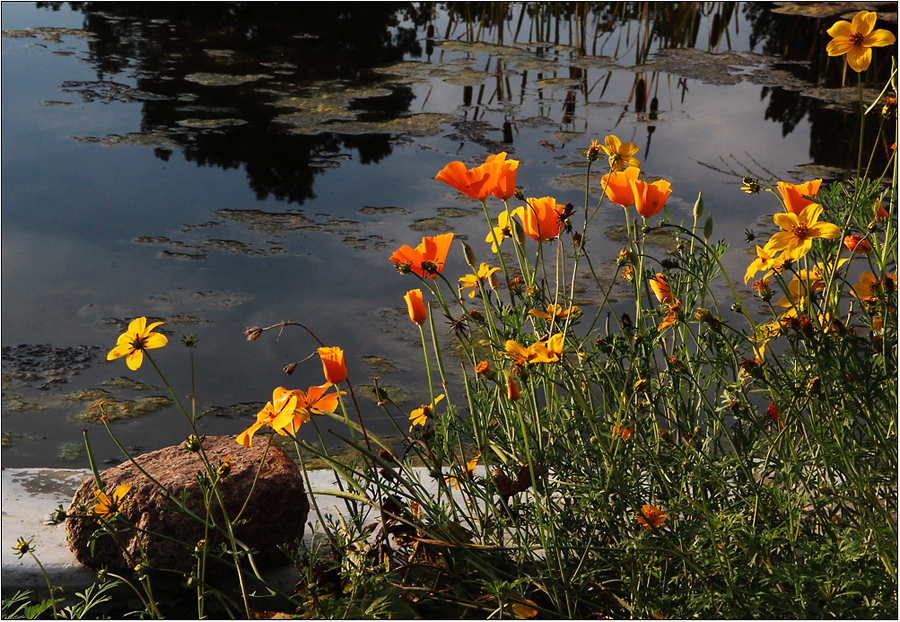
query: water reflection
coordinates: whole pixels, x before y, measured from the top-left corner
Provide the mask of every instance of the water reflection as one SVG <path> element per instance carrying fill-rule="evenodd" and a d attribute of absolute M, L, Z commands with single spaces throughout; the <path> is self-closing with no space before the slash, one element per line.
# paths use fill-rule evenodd
<path fill-rule="evenodd" d="M 739 244 L 727 260 L 746 268 L 738 234 L 772 209 L 739 192 L 741 177 L 755 160 L 783 178 L 801 162 L 831 166 L 836 177 L 856 164 L 834 159 L 857 139 L 853 98 L 840 97 L 841 65 L 823 55 L 826 20 L 773 13 L 771 3 L 354 3 L 238 3 L 39 3 L 29 25 L 40 26 L 48 13 L 75 10 L 86 40 L 53 30 L 5 34 L 4 45 L 18 54 L 5 58 L 5 102 L 17 102 L 4 116 L 4 294 L 17 302 L 3 308 L 4 344 L 49 342 L 51 359 L 82 343 L 101 353 L 65 383 L 54 384 L 49 361 L 30 387 L 4 385 L 4 433 L 48 435 L 50 447 L 19 442 L 3 454 L 8 466 L 52 463 L 57 445 L 80 440 L 80 427 L 60 396 L 101 388 L 113 372 L 99 360 L 125 320 L 138 315 L 160 315 L 173 335 L 196 331 L 201 339 L 206 433 L 235 433 L 254 412 L 255 402 L 286 382 L 280 368 L 297 357 L 298 337 L 247 346 L 241 334 L 246 326 L 312 318 L 324 341 L 344 345 L 363 383 L 370 372 L 418 403 L 423 374 L 413 364 L 419 348 L 399 305 L 407 288 L 386 259 L 391 249 L 434 231 L 454 230 L 460 238 L 484 239 L 479 212 L 431 179 L 450 159 L 477 161 L 489 152 L 508 151 L 523 162 L 522 185 L 582 205 L 584 147 L 611 132 L 637 143 L 648 174 L 670 176 L 677 191 L 669 203 L 673 219 L 684 218 L 701 188 L 727 241 Z M 179 432 L 158 424 L 167 413 L 126 424 L 148 450 L 182 440 Z M 621 212 L 600 216 L 601 231 L 590 241 L 609 263 L 620 247 Z M 36 87 L 24 68 L 34 61 L 39 76 L 52 69 L 53 84 Z M 23 405 L 50 404 L 40 415 L 11 407 L 14 391 Z M 384 422 L 374 404 L 365 407 L 377 433 Z M 874 62 L 865 79 L 877 85 L 885 69 Z M 117 399 L 138 400 L 137 389 L 117 387 Z M 183 363 L 174 349 L 161 354 L 175 368 Z M 372 360 L 390 361 L 392 366 L 375 368 Z"/>

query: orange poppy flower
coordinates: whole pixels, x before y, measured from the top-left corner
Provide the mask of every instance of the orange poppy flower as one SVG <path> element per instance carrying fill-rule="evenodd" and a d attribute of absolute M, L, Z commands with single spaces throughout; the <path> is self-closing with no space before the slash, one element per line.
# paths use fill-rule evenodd
<path fill-rule="evenodd" d="M 468 197 L 477 200 L 483 200 L 490 196 L 492 190 L 490 170 L 483 165 L 468 170 L 461 161 L 453 161 L 448 164 L 436 175 L 435 179 L 443 182 L 458 190 Z"/>
<path fill-rule="evenodd" d="M 634 195 L 630 182 L 637 180 L 640 173 L 639 169 L 635 167 L 629 167 L 621 171 L 617 171 L 603 176 L 602 181 L 607 196 L 612 203 L 625 207 L 631 206 L 635 202 Z"/>
<path fill-rule="evenodd" d="M 515 160 L 506 160 L 507 152 L 502 153 L 488 157 L 484 166 L 489 172 L 489 185 L 491 185 L 491 194 L 497 198 L 503 200 L 507 200 L 516 194 L 516 177 L 519 161 Z"/>
<path fill-rule="evenodd" d="M 347 379 L 347 372 L 343 350 L 338 347 L 319 347 L 318 352 L 323 364 L 324 375 L 327 381 L 333 384 L 339 384 Z"/>
<path fill-rule="evenodd" d="M 539 199 L 532 198 L 527 200 L 527 206 L 517 208 L 513 213 L 520 218 L 526 235 L 540 242 L 556 238 L 562 229 L 562 221 L 560 217 L 565 209 L 565 205 L 559 205 L 553 197 L 544 197 Z"/>
<path fill-rule="evenodd" d="M 671 304 L 674 302 L 674 298 L 670 291 L 670 289 L 664 276 L 662 273 L 658 273 L 648 281 L 650 286 L 657 298 L 662 303 Z"/>
<path fill-rule="evenodd" d="M 875 216 L 876 220 L 886 219 L 890 216 L 880 201 L 876 201 L 874 205 Z"/>
<path fill-rule="evenodd" d="M 407 304 L 409 315 L 411 320 L 418 325 L 422 324 L 426 321 L 428 314 L 428 309 L 424 303 L 422 293 L 420 289 L 409 290 L 404 297 Z"/>
<path fill-rule="evenodd" d="M 641 180 L 629 180 L 634 199 L 635 206 L 639 214 L 645 219 L 651 218 L 660 212 L 665 204 L 667 199 L 671 193 L 671 186 L 669 182 L 665 180 L 659 180 L 649 184 Z"/>
<path fill-rule="evenodd" d="M 786 211 L 791 213 L 798 214 L 808 205 L 815 202 L 815 197 L 823 180 L 817 179 L 797 185 L 785 182 L 778 182 L 777 187 L 782 198 Z"/>
<path fill-rule="evenodd" d="M 515 182 L 519 162 L 515 160 L 506 160 L 507 153 L 503 152 L 499 154 L 489 156 L 484 164 L 469 170 L 462 162 L 456 161 L 450 163 L 438 173 L 435 179 L 444 182 L 458 190 L 470 198 L 482 201 L 492 194 L 501 199 L 508 199 L 516 193 Z"/>
<path fill-rule="evenodd" d="M 871 244 L 860 235 L 846 235 L 843 240 L 843 246 L 848 250 L 856 254 L 864 254 L 869 253 L 872 249 Z"/>
<path fill-rule="evenodd" d="M 424 237 L 419 245 L 414 249 L 406 244 L 392 254 L 390 260 L 395 263 L 399 271 L 405 274 L 408 269 L 423 278 L 431 278 L 436 279 L 438 274 L 442 271 L 454 234 L 449 233 L 431 237 Z"/>

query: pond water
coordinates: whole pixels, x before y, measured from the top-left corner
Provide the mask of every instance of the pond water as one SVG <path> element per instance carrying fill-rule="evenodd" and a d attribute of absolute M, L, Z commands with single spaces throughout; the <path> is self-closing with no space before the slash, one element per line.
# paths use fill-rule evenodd
<path fill-rule="evenodd" d="M 303 388 L 323 382 L 317 359 L 301 365 L 290 379 L 281 368 L 314 352 L 315 342 L 298 329 L 247 342 L 244 328 L 293 321 L 305 323 L 324 343 L 345 349 L 351 379 L 363 395 L 372 375 L 396 389 L 410 410 L 427 399 L 418 332 L 407 318 L 402 295 L 419 283 L 398 275 L 388 258 L 395 248 L 447 230 L 470 242 L 481 261 L 490 261 L 482 209 L 432 177 L 452 159 L 471 166 L 502 150 L 520 161 L 518 183 L 531 196 L 551 196 L 584 210 L 584 151 L 610 133 L 637 144 L 643 172 L 672 181 L 669 216 L 687 223 L 701 189 L 718 237 L 732 244 L 724 265 L 739 283 L 752 253 L 743 233 L 771 234 L 775 198 L 740 192 L 742 175 L 796 182 L 817 178 L 840 179 L 856 166 L 856 85 L 841 87 L 842 61 L 825 56 L 826 30 L 842 12 L 772 3 L 355 3 L 349 10 L 341 3 L 2 3 L 2 225 L 3 467 L 87 466 L 81 431 L 86 428 L 99 461 L 123 459 L 101 425 L 82 418 L 99 398 L 126 402 L 115 430 L 124 444 L 139 452 L 181 442 L 189 432 L 149 364 L 134 372 L 105 356 L 129 321 L 138 315 L 164 320 L 170 346 L 151 353 L 181 398 L 191 393 L 188 353 L 180 337 L 196 334 L 196 396 L 204 434 L 235 434 L 247 427 L 275 387 Z M 598 217 L 589 241 L 596 258 L 611 272 L 625 222 L 620 208 L 609 208 Z M 367 425 L 374 433 L 396 433 L 374 402 L 361 402 Z M 889 72 L 889 55 L 879 52 L 865 79 L 876 94 Z M 455 279 L 469 271 L 456 245 L 444 273 Z M 896 18 L 879 14 L 879 26 L 896 31 Z M 595 291 L 584 290 L 581 306 L 589 311 Z"/>

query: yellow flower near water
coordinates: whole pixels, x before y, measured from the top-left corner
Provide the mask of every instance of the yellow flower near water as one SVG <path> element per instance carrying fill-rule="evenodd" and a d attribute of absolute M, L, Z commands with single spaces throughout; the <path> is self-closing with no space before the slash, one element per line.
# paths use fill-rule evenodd
<path fill-rule="evenodd" d="M 521 364 L 534 363 L 545 363 L 558 362 L 562 353 L 564 342 L 564 334 L 558 333 L 545 340 L 538 341 L 526 348 L 520 345 L 512 339 L 506 342 L 506 350 L 502 353 Z"/>
<path fill-rule="evenodd" d="M 126 332 L 119 336 L 116 347 L 111 350 L 108 354 L 107 360 L 113 360 L 125 356 L 127 366 L 133 371 L 139 369 L 143 361 L 143 350 L 164 347 L 167 343 L 167 338 L 162 334 L 151 331 L 165 322 L 156 322 L 147 326 L 147 317 L 140 317 L 131 321 Z"/>
<path fill-rule="evenodd" d="M 811 250 L 812 240 L 817 238 L 834 239 L 840 235 L 841 229 L 837 225 L 817 221 L 823 210 L 821 205 L 813 203 L 807 206 L 798 214 L 787 212 L 774 215 L 774 221 L 783 230 L 773 235 L 763 249 L 768 253 L 783 251 L 788 253 L 792 259 L 796 260 L 802 258 Z"/>
<path fill-rule="evenodd" d="M 442 394 L 436 398 L 432 404 L 428 405 L 423 405 L 419 408 L 414 410 L 411 414 L 409 418 L 411 422 L 410 429 L 410 433 L 416 425 L 425 426 L 427 422 L 433 415 L 433 411 L 436 406 L 445 396 Z"/>
<path fill-rule="evenodd" d="M 95 503 L 91 510 L 91 514 L 100 518 L 110 518 L 120 511 L 122 499 L 127 495 L 131 488 L 130 484 L 123 484 L 118 486 L 111 496 L 100 490 L 95 491 Z"/>
<path fill-rule="evenodd" d="M 488 281 L 492 288 L 496 289 L 499 285 L 498 277 L 494 274 L 501 269 L 497 267 L 493 268 L 486 263 L 481 263 L 479 268 L 477 274 L 469 274 L 459 279 L 459 291 L 461 292 L 470 287 L 468 298 L 474 298 L 477 292 L 478 286 L 480 282 Z"/>
<path fill-rule="evenodd" d="M 619 171 L 626 167 L 640 167 L 640 162 L 633 156 L 637 153 L 639 149 L 636 144 L 630 142 L 622 143 L 615 135 L 610 135 L 605 138 L 605 145 L 598 148 L 609 156 L 609 163 L 612 171 Z"/>
<path fill-rule="evenodd" d="M 872 58 L 872 47 L 881 47 L 893 45 L 896 39 L 892 33 L 884 29 L 874 30 L 877 17 L 876 12 L 861 11 L 856 14 L 851 23 L 843 20 L 837 22 L 826 31 L 833 39 L 826 45 L 826 51 L 829 56 L 840 56 L 846 54 L 846 60 L 850 67 L 858 73 L 865 71 L 870 65 Z"/>
<path fill-rule="evenodd" d="M 508 211 L 502 211 L 498 216 L 498 222 L 497 226 L 492 228 L 491 232 L 486 236 L 485 241 L 492 244 L 492 252 L 498 253 L 499 249 L 499 245 L 507 238 L 512 237 L 512 233 Z"/>
<path fill-rule="evenodd" d="M 766 251 L 764 247 L 756 246 L 757 257 L 749 266 L 745 274 L 745 284 L 749 283 L 756 273 L 760 271 L 766 271 L 763 278 L 767 277 L 774 273 L 779 273 L 783 270 L 784 264 L 791 257 L 786 253 L 782 253 L 781 257 L 776 257 L 779 253 Z"/>
<path fill-rule="evenodd" d="M 571 316 L 577 315 L 580 311 L 579 307 L 573 305 L 571 308 L 567 309 L 560 305 L 551 304 L 546 308 L 546 312 L 533 309 L 529 310 L 529 314 L 542 319 L 551 320 L 563 321 L 567 319 Z"/>

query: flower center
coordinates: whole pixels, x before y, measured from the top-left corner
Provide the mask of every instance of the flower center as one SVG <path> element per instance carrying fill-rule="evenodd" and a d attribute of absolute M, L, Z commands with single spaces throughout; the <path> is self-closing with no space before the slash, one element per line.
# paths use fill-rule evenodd
<path fill-rule="evenodd" d="M 852 46 L 859 47 L 863 46 L 864 35 L 858 32 L 856 32 L 849 36 Z"/>
<path fill-rule="evenodd" d="M 792 233 L 798 240 L 803 241 L 807 239 L 809 235 L 809 227 L 804 224 L 798 224 L 792 229 Z"/>
<path fill-rule="evenodd" d="M 146 337 L 140 336 L 136 336 L 132 342 L 131 346 L 133 350 L 144 350 L 146 347 Z"/>

